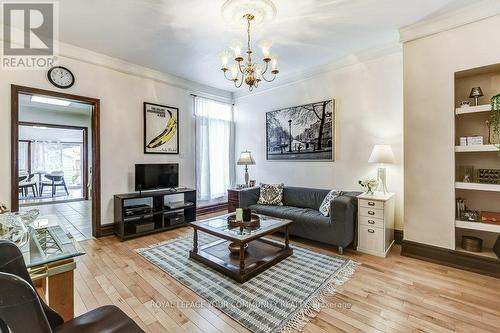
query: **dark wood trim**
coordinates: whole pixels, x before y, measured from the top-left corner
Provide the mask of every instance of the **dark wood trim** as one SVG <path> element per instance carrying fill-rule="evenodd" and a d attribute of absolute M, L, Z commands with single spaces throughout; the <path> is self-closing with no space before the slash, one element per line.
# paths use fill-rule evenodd
<path fill-rule="evenodd" d="M 100 229 L 101 230 L 101 234 L 100 237 L 110 236 L 114 235 L 115 231 L 115 223 L 112 224 L 102 225 Z"/>
<path fill-rule="evenodd" d="M 204 215 L 228 210 L 228 202 L 220 202 L 222 203 L 211 204 L 213 205 L 208 205 L 200 207 L 197 207 L 197 215 Z"/>
<path fill-rule="evenodd" d="M 94 237 L 98 237 L 102 236 L 101 223 L 101 188 L 100 147 L 100 100 L 95 98 L 30 87 L 15 85 L 11 85 L 11 211 L 19 211 L 18 188 L 17 189 L 18 180 L 18 146 L 19 132 L 18 128 L 19 122 L 19 94 L 36 95 L 48 96 L 73 101 L 90 105 L 92 109 L 91 116 L 92 140 L 92 164 L 91 168 L 92 172 L 92 233 Z M 88 184 L 87 172 L 88 167 L 87 163 L 85 175 Z M 85 192 L 88 198 L 87 188 L 85 186 Z M 62 125 L 67 129 L 71 126 Z M 84 150 L 88 153 L 88 148 Z"/>
<path fill-rule="evenodd" d="M 394 236 L 395 244 L 401 245 L 403 241 L 403 230 L 394 230 Z"/>
<path fill-rule="evenodd" d="M 457 251 L 438 247 L 419 243 L 405 240 L 403 240 L 402 245 L 401 255 L 457 268 L 495 277 L 500 278 L 500 259 L 489 258 L 467 253 Z"/>
<path fill-rule="evenodd" d="M 63 129 L 78 130 L 83 130 L 82 145 L 83 160 L 82 163 L 82 195 L 85 200 L 89 200 L 88 191 L 88 127 L 69 125 L 51 124 L 47 123 L 33 122 L 18 121 L 18 126 L 41 126 L 51 128 Z M 71 144 L 71 142 L 60 142 L 63 144 L 67 143 Z M 20 140 L 21 142 L 26 140 Z M 30 146 L 31 148 L 31 141 Z"/>
<path fill-rule="evenodd" d="M 65 129 L 81 130 L 85 130 L 89 128 L 82 126 L 67 125 L 55 124 L 48 123 L 36 122 L 19 121 L 17 125 L 26 126 L 39 126 L 52 128 Z"/>

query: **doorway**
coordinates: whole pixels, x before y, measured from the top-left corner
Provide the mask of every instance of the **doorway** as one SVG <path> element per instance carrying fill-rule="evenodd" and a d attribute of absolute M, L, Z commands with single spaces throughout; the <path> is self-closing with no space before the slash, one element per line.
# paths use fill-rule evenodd
<path fill-rule="evenodd" d="M 25 210 L 36 207 L 42 215 L 49 215 L 65 226 L 68 231 L 78 240 L 87 239 L 91 236 L 98 237 L 105 235 L 100 224 L 100 156 L 99 109 L 100 103 L 98 99 L 27 87 L 12 85 L 11 90 L 11 181 L 11 201 L 12 211 Z"/>

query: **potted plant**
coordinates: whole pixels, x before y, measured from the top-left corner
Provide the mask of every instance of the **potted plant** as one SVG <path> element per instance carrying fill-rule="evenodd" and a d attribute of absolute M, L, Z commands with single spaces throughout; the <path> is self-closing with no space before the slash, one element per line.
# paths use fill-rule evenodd
<path fill-rule="evenodd" d="M 357 181 L 359 182 L 357 183 L 363 187 L 366 187 L 367 189 L 366 193 L 372 195 L 374 194 L 374 190 L 377 188 L 378 184 L 378 180 L 375 178 L 368 178 L 366 179 Z"/>

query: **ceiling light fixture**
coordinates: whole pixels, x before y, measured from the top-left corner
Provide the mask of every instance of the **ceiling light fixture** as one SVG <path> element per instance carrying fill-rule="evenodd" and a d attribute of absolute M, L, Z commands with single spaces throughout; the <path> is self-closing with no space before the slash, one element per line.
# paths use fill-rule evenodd
<path fill-rule="evenodd" d="M 245 81 L 250 91 L 257 87 L 262 80 L 269 82 L 273 82 L 279 72 L 277 64 L 278 60 L 278 55 L 271 55 L 270 50 L 272 43 L 270 40 L 263 40 L 257 45 L 261 48 L 264 64 L 255 63 L 252 59 L 253 52 L 251 48 L 251 23 L 262 23 L 271 20 L 276 14 L 276 8 L 270 0 L 227 0 L 222 7 L 222 16 L 227 20 L 234 24 L 245 22 L 247 30 L 247 45 L 246 56 L 242 56 L 242 44 L 237 41 L 230 43 L 230 48 L 233 52 L 225 51 L 221 52 L 220 56 L 222 65 L 222 70 L 226 79 L 233 82 L 236 88 L 240 88 Z M 229 60 L 233 55 L 235 62 L 229 66 Z"/>
<path fill-rule="evenodd" d="M 60 106 L 68 106 L 73 102 L 69 101 L 60 99 L 46 97 L 40 96 L 33 95 L 35 96 L 31 96 L 31 102 L 34 102 L 48 104 Z"/>

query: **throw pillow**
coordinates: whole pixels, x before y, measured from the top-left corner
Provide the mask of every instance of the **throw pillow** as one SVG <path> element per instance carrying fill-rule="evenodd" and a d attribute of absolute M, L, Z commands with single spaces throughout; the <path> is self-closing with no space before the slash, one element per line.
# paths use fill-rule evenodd
<path fill-rule="evenodd" d="M 342 192 L 340 191 L 335 190 L 331 190 L 326 196 L 320 206 L 319 211 L 325 216 L 329 216 L 330 212 L 330 207 L 332 200 L 341 195 L 342 195 Z"/>
<path fill-rule="evenodd" d="M 257 204 L 268 205 L 274 205 L 279 206 L 283 205 L 282 201 L 283 195 L 283 184 L 264 184 L 260 183 L 260 195 Z"/>

